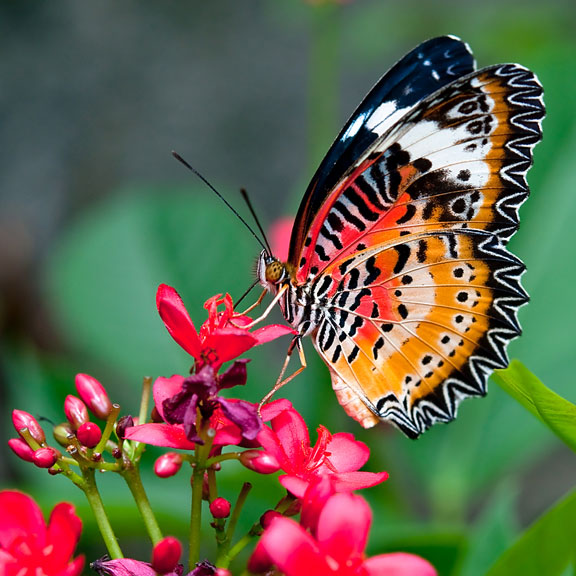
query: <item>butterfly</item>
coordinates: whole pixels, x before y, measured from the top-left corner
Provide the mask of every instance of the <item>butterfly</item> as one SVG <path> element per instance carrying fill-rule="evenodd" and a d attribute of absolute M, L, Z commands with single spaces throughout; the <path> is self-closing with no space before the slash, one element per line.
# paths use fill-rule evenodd
<path fill-rule="evenodd" d="M 541 86 L 533 72 L 517 64 L 496 65 L 477 70 L 470 48 L 458 38 L 447 36 L 426 41 L 407 54 L 378 81 L 345 125 L 316 172 L 300 204 L 291 235 L 288 261 L 282 262 L 263 249 L 258 261 L 258 281 L 277 297 L 286 320 L 298 331 L 298 338 L 308 335 L 329 369 L 334 391 L 344 410 L 365 428 L 386 420 L 414 439 L 435 423 L 454 420 L 460 402 L 467 397 L 485 395 L 487 379 L 494 369 L 508 366 L 507 343 L 521 333 L 516 311 L 529 300 L 519 281 L 525 267 L 505 246 L 519 226 L 518 209 L 530 193 L 525 176 L 532 163 L 532 150 L 541 138 L 541 122 L 545 114 Z"/>

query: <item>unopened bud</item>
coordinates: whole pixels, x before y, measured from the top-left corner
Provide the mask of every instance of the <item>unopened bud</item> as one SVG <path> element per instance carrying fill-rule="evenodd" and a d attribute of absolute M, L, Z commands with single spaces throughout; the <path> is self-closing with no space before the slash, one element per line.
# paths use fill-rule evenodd
<path fill-rule="evenodd" d="M 112 405 L 105 389 L 99 381 L 87 374 L 77 374 L 75 380 L 76 388 L 80 397 L 84 402 L 92 413 L 97 417 L 104 420 L 108 417 L 112 409 Z"/>
<path fill-rule="evenodd" d="M 222 568 L 216 568 L 214 575 L 215 576 L 232 576 L 232 574 L 228 569 Z"/>
<path fill-rule="evenodd" d="M 34 452 L 33 461 L 36 466 L 40 468 L 50 468 L 56 463 L 58 459 L 61 455 L 58 451 L 53 448 L 49 447 L 44 447 L 39 449 Z"/>
<path fill-rule="evenodd" d="M 151 564 L 153 569 L 160 574 L 165 574 L 174 571 L 178 564 L 182 553 L 182 546 L 178 539 L 170 536 L 167 536 L 154 546 Z"/>
<path fill-rule="evenodd" d="M 161 478 L 167 478 L 175 475 L 182 467 L 183 459 L 181 455 L 177 453 L 166 453 L 159 457 L 154 464 L 154 471 L 157 476 Z"/>
<path fill-rule="evenodd" d="M 67 422 L 58 425 L 54 427 L 53 432 L 54 439 L 58 442 L 61 446 L 66 447 L 71 444 L 71 437 L 75 435 L 69 423 Z"/>
<path fill-rule="evenodd" d="M 125 434 L 127 429 L 134 426 L 134 420 L 131 415 L 127 415 L 120 418 L 117 423 L 116 428 L 116 434 L 118 438 L 122 440 L 125 438 Z"/>
<path fill-rule="evenodd" d="M 8 441 L 8 445 L 17 456 L 23 460 L 29 462 L 34 462 L 34 450 L 28 445 L 24 439 L 20 438 L 14 438 L 9 440 Z"/>
<path fill-rule="evenodd" d="M 231 505 L 229 501 L 222 497 L 218 497 L 210 503 L 209 508 L 211 513 L 214 518 L 226 518 L 230 515 Z"/>
<path fill-rule="evenodd" d="M 270 474 L 279 470 L 280 466 L 275 457 L 264 451 L 258 450 L 247 450 L 242 452 L 239 458 L 240 462 L 247 468 L 261 474 Z"/>
<path fill-rule="evenodd" d="M 25 428 L 28 430 L 32 438 L 39 444 L 44 444 L 46 440 L 45 434 L 38 422 L 32 415 L 24 411 L 18 410 L 13 410 L 12 416 L 13 424 L 17 432 L 21 435 L 20 431 Z"/>
<path fill-rule="evenodd" d="M 100 429 L 95 423 L 87 422 L 79 427 L 76 434 L 79 442 L 84 446 L 88 448 L 93 448 L 97 446 L 100 441 L 102 437 L 102 433 Z"/>
<path fill-rule="evenodd" d="M 70 424 L 73 430 L 77 430 L 81 425 L 89 421 L 89 414 L 86 405 L 77 397 L 70 395 L 68 395 L 65 400 L 64 405 L 64 410 L 66 417 Z"/>
<path fill-rule="evenodd" d="M 274 518 L 282 516 L 283 515 L 275 510 L 267 510 L 260 518 L 260 524 L 265 530 L 269 526 L 271 522 Z"/>

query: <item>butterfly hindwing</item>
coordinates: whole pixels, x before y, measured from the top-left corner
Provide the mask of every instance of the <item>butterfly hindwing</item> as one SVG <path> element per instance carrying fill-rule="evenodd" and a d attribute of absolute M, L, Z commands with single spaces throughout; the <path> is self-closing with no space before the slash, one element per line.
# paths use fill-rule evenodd
<path fill-rule="evenodd" d="M 458 402 L 464 397 L 484 394 L 487 376 L 493 369 L 507 366 L 505 344 L 521 332 L 515 312 L 528 298 L 518 282 L 524 266 L 517 258 L 509 254 L 495 235 L 482 231 L 458 229 L 432 233 L 414 234 L 365 251 L 345 261 L 335 262 L 326 276 L 320 276 L 315 284 L 324 284 L 324 277 L 331 277 L 331 284 L 324 295 L 326 299 L 324 319 L 315 335 L 314 344 L 330 369 L 335 390 L 346 409 L 366 426 L 375 424 L 380 418 L 390 420 L 410 436 L 417 436 L 436 421 L 448 421 L 455 417 Z"/>

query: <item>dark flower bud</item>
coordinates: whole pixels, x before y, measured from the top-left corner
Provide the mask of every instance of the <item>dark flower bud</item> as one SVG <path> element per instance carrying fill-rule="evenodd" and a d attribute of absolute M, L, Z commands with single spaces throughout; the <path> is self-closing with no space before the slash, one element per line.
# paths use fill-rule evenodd
<path fill-rule="evenodd" d="M 120 418 L 117 423 L 116 428 L 116 434 L 118 438 L 123 440 L 125 437 L 126 430 L 134 426 L 134 421 L 132 415 L 127 415 Z"/>

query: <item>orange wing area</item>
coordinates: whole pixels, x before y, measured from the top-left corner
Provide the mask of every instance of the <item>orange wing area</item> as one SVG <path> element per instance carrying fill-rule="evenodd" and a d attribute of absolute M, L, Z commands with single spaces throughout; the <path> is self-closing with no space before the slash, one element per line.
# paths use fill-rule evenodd
<path fill-rule="evenodd" d="M 518 227 L 518 208 L 529 194 L 525 176 L 532 162 L 532 148 L 541 139 L 540 123 L 544 115 L 540 85 L 531 72 L 517 65 L 501 65 L 460 79 L 427 98 L 370 148 L 325 201 L 305 239 L 293 283 L 295 287 L 323 285 L 325 296 L 315 304 L 323 310 L 314 338 L 315 346 L 331 370 L 333 387 L 347 412 L 368 428 L 384 418 L 414 438 L 435 422 L 454 419 L 460 401 L 466 397 L 485 394 L 486 382 L 493 369 L 507 366 L 506 345 L 520 333 L 516 310 L 529 299 L 519 283 L 524 265 L 507 251 L 504 245 Z"/>
<path fill-rule="evenodd" d="M 416 436 L 437 421 L 449 421 L 455 416 L 458 403 L 463 396 L 484 395 L 486 377 L 493 369 L 507 364 L 504 344 L 520 332 L 515 310 L 528 299 L 518 281 L 524 265 L 506 251 L 496 237 L 484 232 L 460 230 L 429 234 L 414 235 L 407 241 L 393 242 L 331 266 L 332 288 L 328 291 L 325 317 L 314 337 L 315 346 L 329 367 L 336 393 L 350 415 L 367 427 L 383 419 L 390 420 L 410 436 Z"/>

